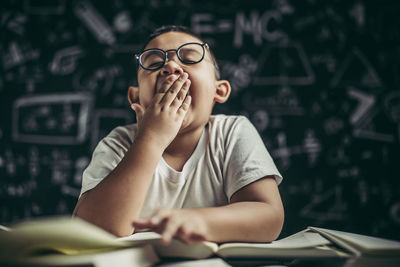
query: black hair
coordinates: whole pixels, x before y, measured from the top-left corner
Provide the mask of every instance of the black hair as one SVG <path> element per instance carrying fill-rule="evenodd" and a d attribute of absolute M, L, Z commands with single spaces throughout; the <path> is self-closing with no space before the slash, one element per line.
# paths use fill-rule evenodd
<path fill-rule="evenodd" d="M 179 32 L 188 34 L 204 42 L 200 36 L 199 36 L 195 33 L 189 28 L 185 26 L 179 25 L 165 25 L 158 28 L 157 28 L 151 33 L 146 41 L 143 46 L 142 51 L 146 47 L 149 42 L 155 38 L 165 33 L 172 32 Z M 210 47 L 208 50 L 209 52 L 214 65 L 216 79 L 219 80 L 220 78 L 220 72 L 218 64 L 214 54 L 211 50 Z"/>

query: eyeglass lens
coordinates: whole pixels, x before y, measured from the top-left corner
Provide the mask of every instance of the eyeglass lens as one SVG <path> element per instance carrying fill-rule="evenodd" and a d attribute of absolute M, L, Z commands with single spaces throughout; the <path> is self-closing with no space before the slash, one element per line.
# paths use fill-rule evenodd
<path fill-rule="evenodd" d="M 187 64 L 194 64 L 199 62 L 203 59 L 204 55 L 204 48 L 202 44 L 196 43 L 189 43 L 183 45 L 176 51 L 178 58 L 182 63 Z M 151 70 L 155 70 L 161 68 L 165 64 L 167 52 L 160 49 L 150 49 L 143 52 L 140 57 L 139 61 L 143 68 Z"/>

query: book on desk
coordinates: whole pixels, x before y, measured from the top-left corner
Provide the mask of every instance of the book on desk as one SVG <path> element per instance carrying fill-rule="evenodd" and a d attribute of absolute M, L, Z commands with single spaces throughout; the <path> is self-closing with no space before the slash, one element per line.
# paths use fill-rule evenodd
<path fill-rule="evenodd" d="M 124 259 L 125 266 L 150 266 L 165 258 L 198 259 L 205 259 L 215 256 L 225 259 L 238 259 L 243 258 L 250 259 L 297 258 L 340 258 L 357 257 L 366 255 L 376 257 L 400 257 L 400 242 L 391 240 L 333 230 L 314 227 L 310 227 L 287 237 L 268 243 L 251 243 L 235 242 L 219 244 L 205 241 L 190 246 L 178 240 L 174 240 L 168 245 L 162 245 L 160 241 L 161 236 L 153 232 L 140 232 L 127 237 L 118 238 L 100 228 L 78 218 L 60 217 L 51 217 L 31 220 L 14 225 L 9 228 L 4 227 L 0 228 L 0 263 L 23 263 L 61 265 L 74 265 L 91 264 L 97 266 L 96 262 L 111 260 Z"/>

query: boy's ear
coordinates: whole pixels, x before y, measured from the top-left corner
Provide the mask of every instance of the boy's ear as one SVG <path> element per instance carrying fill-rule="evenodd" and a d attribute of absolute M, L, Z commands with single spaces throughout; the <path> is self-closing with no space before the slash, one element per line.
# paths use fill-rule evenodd
<path fill-rule="evenodd" d="M 214 99 L 215 101 L 219 103 L 223 103 L 227 101 L 229 97 L 231 91 L 231 87 L 229 81 L 225 80 L 219 80 L 217 81 L 216 82 L 216 93 Z"/>
<path fill-rule="evenodd" d="M 134 103 L 139 103 L 139 88 L 136 86 L 130 86 L 128 89 L 127 97 L 130 104 L 132 105 Z"/>

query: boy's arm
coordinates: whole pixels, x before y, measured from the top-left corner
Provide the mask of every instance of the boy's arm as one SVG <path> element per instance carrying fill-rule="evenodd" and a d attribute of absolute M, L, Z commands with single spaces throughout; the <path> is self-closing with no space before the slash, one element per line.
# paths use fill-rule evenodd
<path fill-rule="evenodd" d="M 284 217 L 284 212 L 278 188 L 274 178 L 270 177 L 265 177 L 246 186 L 235 193 L 231 199 L 231 203 L 225 206 L 208 208 L 172 210 L 161 210 L 154 216 L 146 221 L 140 221 L 133 223 L 139 228 L 144 228 L 149 227 L 163 235 L 163 241 L 168 243 L 172 237 L 177 237 L 188 243 L 205 240 L 219 242 L 227 242 L 231 241 L 246 242 L 269 242 L 275 240 L 279 235 L 283 225 Z"/>
<path fill-rule="evenodd" d="M 76 205 L 73 215 L 79 217 L 99 226 L 104 229 L 118 236 L 130 235 L 133 231 L 130 221 L 138 216 L 141 207 L 147 191 L 155 168 L 158 161 L 162 154 L 159 148 L 153 147 L 145 142 L 135 141 L 117 167 L 93 189 L 83 194 Z"/>
<path fill-rule="evenodd" d="M 283 226 L 284 218 L 284 210 L 276 181 L 274 177 L 265 177 L 254 182 L 237 191 L 231 198 L 231 204 L 217 210 L 205 210 L 204 215 L 208 225 L 210 225 L 209 231 L 210 239 L 220 242 L 231 241 L 237 240 L 243 242 L 270 242 L 276 239 L 279 235 Z"/>
<path fill-rule="evenodd" d="M 74 211 L 74 215 L 82 218 L 118 236 L 124 236 L 132 234 L 133 230 L 132 221 L 138 217 L 152 178 L 155 169 L 165 149 L 178 133 L 185 115 L 190 105 L 191 99 L 187 94 L 190 84 L 186 73 L 175 79 L 172 77 L 163 82 L 149 105 L 145 108 L 135 103 L 138 126 L 138 132 L 133 143 L 117 167 L 94 188 L 81 196 Z"/>

